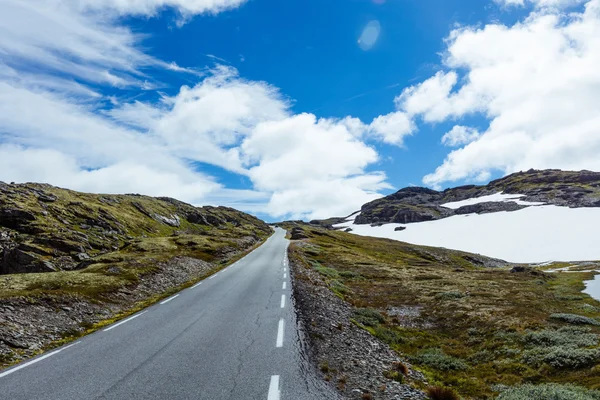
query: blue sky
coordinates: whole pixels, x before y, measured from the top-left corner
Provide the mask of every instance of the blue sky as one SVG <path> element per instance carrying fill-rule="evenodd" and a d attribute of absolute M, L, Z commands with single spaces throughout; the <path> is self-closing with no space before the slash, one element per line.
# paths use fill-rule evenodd
<path fill-rule="evenodd" d="M 600 77 L 597 71 L 600 0 L 301 0 L 142 0 L 134 3 L 123 0 L 29 2 L 6 0 L 0 22 L 0 151 L 0 181 L 42 181 L 83 191 L 102 192 L 135 192 L 176 197 L 195 204 L 221 204 L 235 206 L 270 220 L 289 218 L 319 218 L 350 213 L 364 203 L 408 185 L 424 185 L 440 189 L 467 183 L 483 183 L 512 172 L 530 168 L 600 169 L 600 125 L 595 108 Z"/>

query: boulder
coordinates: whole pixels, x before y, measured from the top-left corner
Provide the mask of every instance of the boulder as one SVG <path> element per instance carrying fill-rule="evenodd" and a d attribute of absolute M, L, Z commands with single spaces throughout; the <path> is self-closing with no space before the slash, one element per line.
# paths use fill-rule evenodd
<path fill-rule="evenodd" d="M 296 240 L 307 239 L 308 237 L 302 228 L 296 227 L 291 230 L 291 238 L 292 240 Z"/>
<path fill-rule="evenodd" d="M 21 231 L 25 229 L 26 231 L 26 227 L 30 222 L 36 220 L 35 215 L 27 211 L 14 208 L 4 208 L 0 210 L 0 225 L 5 227 Z"/>
<path fill-rule="evenodd" d="M 406 227 L 402 226 L 398 226 L 400 227 L 397 227 L 393 230 L 396 231 L 401 231 L 406 230 Z"/>

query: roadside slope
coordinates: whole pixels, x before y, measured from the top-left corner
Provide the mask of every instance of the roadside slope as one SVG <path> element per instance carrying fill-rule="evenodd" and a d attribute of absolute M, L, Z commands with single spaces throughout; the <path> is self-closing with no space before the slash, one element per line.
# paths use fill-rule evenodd
<path fill-rule="evenodd" d="M 529 267 L 510 264 L 498 265 L 496 259 L 486 263 L 486 257 L 456 251 L 413 245 L 392 240 L 358 236 L 338 231 L 327 230 L 306 224 L 284 223 L 288 230 L 295 228 L 305 239 L 294 241 L 290 247 L 290 255 L 301 319 L 309 335 L 314 361 L 320 367 L 324 378 L 332 382 L 349 398 L 360 398 L 366 391 L 375 399 L 393 399 L 397 394 L 419 397 L 406 386 L 425 390 L 434 386 L 449 387 L 467 398 L 493 398 L 506 385 L 553 383 L 563 385 L 556 390 L 570 390 L 565 384 L 575 383 L 589 389 L 600 389 L 600 303 L 582 292 L 585 281 L 594 275 L 590 272 L 551 274 Z M 502 398 L 522 398 L 513 393 Z"/>

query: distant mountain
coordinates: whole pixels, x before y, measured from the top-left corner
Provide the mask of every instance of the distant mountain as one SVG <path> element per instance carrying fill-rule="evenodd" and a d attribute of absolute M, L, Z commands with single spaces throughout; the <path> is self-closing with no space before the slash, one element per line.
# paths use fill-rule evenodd
<path fill-rule="evenodd" d="M 533 205 L 527 203 L 541 203 L 574 208 L 587 207 L 600 207 L 600 173 L 588 171 L 577 172 L 556 170 L 530 170 L 509 175 L 501 179 L 495 180 L 484 186 L 469 185 L 438 191 L 420 187 L 407 187 L 393 194 L 373 201 L 362 206 L 360 213 L 355 220 L 355 224 L 398 223 L 405 224 L 442 219 L 450 216 L 476 213 L 478 214 L 502 211 L 514 211 Z M 444 204 L 484 197 L 486 201 L 466 203 L 458 208 L 443 207 Z M 508 196 L 492 197 L 498 193 L 518 195 L 524 195 L 512 199 Z"/>
<path fill-rule="evenodd" d="M 415 244 L 440 247 L 480 254 L 513 262 L 534 263 L 552 261 L 575 261 L 600 260 L 600 249 L 597 245 L 597 239 L 600 235 L 600 173 L 587 171 L 571 172 L 556 170 L 531 170 L 510 175 L 483 186 L 470 185 L 439 191 L 417 187 L 404 188 L 393 194 L 366 204 L 357 212 L 339 222 L 337 218 L 327 220 L 334 228 L 365 236 L 382 237 Z"/>

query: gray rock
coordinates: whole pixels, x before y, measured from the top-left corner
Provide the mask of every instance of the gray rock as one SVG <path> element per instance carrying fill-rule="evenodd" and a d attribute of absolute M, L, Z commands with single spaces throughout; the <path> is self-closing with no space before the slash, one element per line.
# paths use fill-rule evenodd
<path fill-rule="evenodd" d="M 90 257 L 87 253 L 83 252 L 75 255 L 75 259 L 79 261 L 82 261 L 90 259 Z"/>

